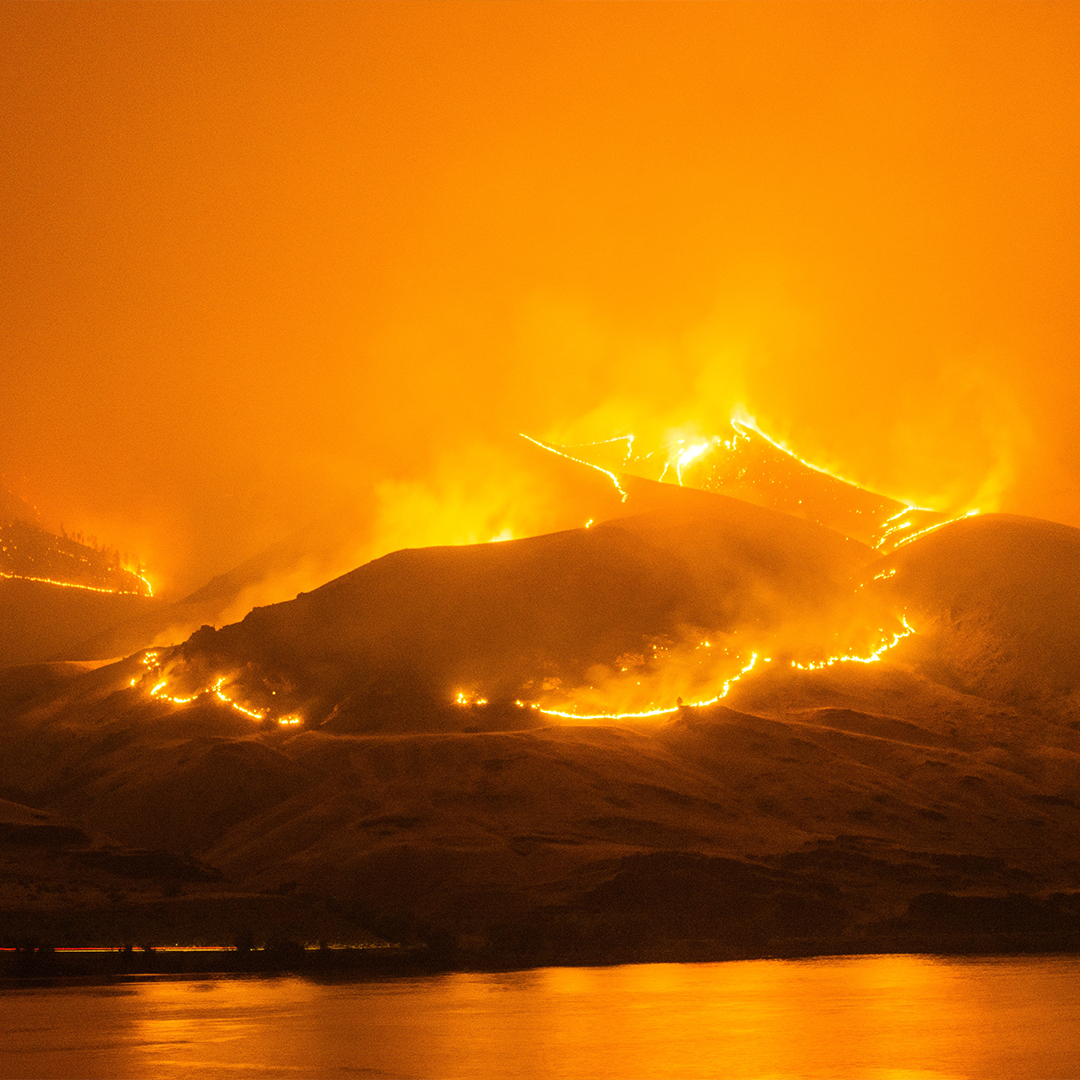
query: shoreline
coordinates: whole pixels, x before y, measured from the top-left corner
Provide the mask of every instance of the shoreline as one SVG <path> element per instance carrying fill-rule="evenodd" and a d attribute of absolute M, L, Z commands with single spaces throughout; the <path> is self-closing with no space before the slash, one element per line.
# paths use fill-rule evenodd
<path fill-rule="evenodd" d="M 427 946 L 305 949 L 297 945 L 244 951 L 232 947 L 177 950 L 114 949 L 90 951 L 27 947 L 0 953 L 0 990 L 42 980 L 95 979 L 110 981 L 167 976 L 322 976 L 367 979 L 438 975 L 462 972 L 500 972 L 555 967 L 601 967 L 642 964 L 685 964 L 769 960 L 806 960 L 832 957 L 882 955 L 981 956 L 1046 955 L 1080 955 L 1080 933 L 969 933 L 950 934 L 918 933 L 867 937 L 856 940 L 804 939 L 772 942 L 767 948 L 737 948 L 728 943 L 674 942 L 625 949 L 557 950 L 497 957 L 458 950 L 432 949 Z"/>

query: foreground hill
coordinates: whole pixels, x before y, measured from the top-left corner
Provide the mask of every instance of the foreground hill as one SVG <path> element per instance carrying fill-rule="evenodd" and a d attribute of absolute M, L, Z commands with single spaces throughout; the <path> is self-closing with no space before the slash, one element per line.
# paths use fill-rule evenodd
<path fill-rule="evenodd" d="M 0 836 L 0 934 L 76 942 L 263 939 L 423 942 L 446 963 L 501 964 L 692 958 L 871 949 L 984 949 L 1080 946 L 1080 728 L 1075 608 L 1080 589 L 1077 530 L 1016 518 L 966 519 L 912 540 L 885 558 L 818 525 L 732 500 L 666 490 L 650 512 L 591 528 L 505 544 L 400 552 L 219 631 L 204 630 L 174 651 L 94 668 L 43 666 L 0 671 L 1 789 L 11 828 Z M 509 701 L 599 700 L 641 683 L 672 694 L 682 679 L 728 680 L 750 650 L 760 657 L 716 705 L 678 708 L 647 720 L 569 721 Z M 894 630 L 913 631 L 876 663 L 826 663 L 833 647 Z M 725 655 L 701 665 L 700 633 Z M 462 687 L 474 704 L 453 704 Z"/>
<path fill-rule="evenodd" d="M 401 551 L 372 562 L 294 601 L 252 611 L 242 622 L 214 632 L 207 627 L 170 655 L 164 666 L 173 696 L 196 694 L 221 676 L 250 707 L 302 715 L 309 725 L 329 724 L 335 730 L 423 729 L 440 710 L 462 715 L 453 702 L 462 689 L 499 707 L 557 687 L 566 690 L 610 679 L 619 669 L 634 668 L 640 678 L 656 671 L 651 657 L 709 638 L 732 656 L 722 675 L 733 675 L 751 649 L 789 649 L 808 641 L 815 643 L 856 621 L 877 602 L 858 594 L 852 575 L 874 557 L 870 549 L 819 526 L 730 498 L 651 485 L 658 509 L 594 527 L 506 543 Z"/>

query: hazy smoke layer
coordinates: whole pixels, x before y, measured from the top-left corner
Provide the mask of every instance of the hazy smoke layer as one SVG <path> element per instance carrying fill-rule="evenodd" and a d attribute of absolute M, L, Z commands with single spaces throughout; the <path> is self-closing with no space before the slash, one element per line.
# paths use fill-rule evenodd
<path fill-rule="evenodd" d="M 0 59 L 6 74 L 0 156 L 10 163 L 0 270 L 8 310 L 0 328 L 5 366 L 0 408 L 0 472 L 49 519 L 141 555 L 166 591 L 178 596 L 319 518 L 338 522 L 338 554 L 312 563 L 312 578 L 398 546 L 474 540 L 583 523 L 515 441 L 519 430 L 559 442 L 718 429 L 738 402 L 803 455 L 878 491 L 942 509 L 1000 508 L 1079 524 L 1080 448 L 1073 412 L 1080 395 L 1077 208 L 1080 14 L 1074 5 L 78 5 L 10 4 L 0 9 Z"/>

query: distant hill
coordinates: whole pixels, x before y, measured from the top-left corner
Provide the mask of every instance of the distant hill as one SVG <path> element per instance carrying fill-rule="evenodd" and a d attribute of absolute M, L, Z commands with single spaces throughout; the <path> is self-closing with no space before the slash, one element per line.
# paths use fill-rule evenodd
<path fill-rule="evenodd" d="M 125 566 L 118 551 L 99 548 L 78 538 L 51 533 L 35 520 L 32 510 L 5 490 L 0 489 L 0 666 L 55 659 L 78 658 L 78 642 L 154 608 L 150 587 L 138 571 Z"/>
<path fill-rule="evenodd" d="M 0 481 L 0 526 L 16 521 L 37 522 L 38 518 L 36 511 L 23 500 L 10 491 L 4 484 Z"/>
<path fill-rule="evenodd" d="M 0 573 L 4 578 L 35 581 L 114 593 L 126 593 L 139 596 L 151 596 L 150 586 L 138 572 L 123 565 L 119 551 L 108 549 L 102 550 L 67 536 L 58 536 L 35 524 L 22 519 L 0 524 Z"/>

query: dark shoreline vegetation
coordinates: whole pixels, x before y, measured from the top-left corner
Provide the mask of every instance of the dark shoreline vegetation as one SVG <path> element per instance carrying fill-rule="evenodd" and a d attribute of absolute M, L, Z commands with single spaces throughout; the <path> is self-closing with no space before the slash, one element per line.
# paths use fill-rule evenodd
<path fill-rule="evenodd" d="M 714 963 L 760 960 L 804 960 L 830 957 L 880 955 L 915 955 L 970 958 L 1031 955 L 1080 955 L 1080 931 L 1059 934 L 1022 931 L 1011 933 L 974 932 L 950 934 L 915 932 L 891 937 L 876 935 L 848 941 L 796 940 L 761 951 L 705 942 L 690 942 L 626 949 L 584 950 L 478 958 L 474 953 L 417 946 L 401 947 L 306 949 L 292 942 L 265 949 L 247 951 L 234 948 L 176 952 L 145 948 L 89 952 L 67 952 L 44 945 L 0 951 L 0 990 L 5 982 L 13 987 L 28 981 L 81 979 L 110 980 L 158 976 L 275 976 L 289 975 L 367 980 L 472 972 L 518 971 L 551 967 L 599 967 L 631 964 Z"/>
<path fill-rule="evenodd" d="M 288 893 L 270 897 L 193 897 L 149 905 L 118 903 L 96 911 L 0 912 L 0 979 L 200 973 L 338 973 L 362 978 L 447 972 L 517 970 L 540 967 L 724 961 L 899 953 L 949 955 L 1080 953 L 1080 891 L 1035 897 L 1020 893 L 992 896 L 928 892 L 912 896 L 903 915 L 855 924 L 850 901 L 833 888 L 818 886 L 819 898 L 795 893 L 779 874 L 759 866 L 672 852 L 625 858 L 621 871 L 574 903 L 530 910 L 524 918 L 481 925 L 467 916 L 428 926 L 401 914 L 351 910 L 346 918 L 338 906 L 316 897 Z M 288 937 L 304 925 L 351 935 L 352 944 Z M 198 933 L 190 919 L 211 916 L 218 933 Z M 387 936 L 401 930 L 402 945 L 361 928 L 376 926 Z M 253 934 L 246 919 L 259 918 L 261 934 Z M 244 927 L 222 946 L 229 925 Z M 184 901 L 195 901 L 194 910 L 179 918 Z M 123 936 L 124 945 L 93 943 Z M 832 893 L 828 905 L 820 902 L 820 893 Z"/>

